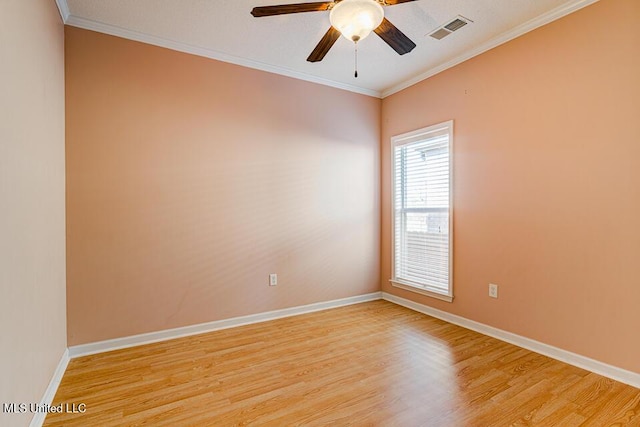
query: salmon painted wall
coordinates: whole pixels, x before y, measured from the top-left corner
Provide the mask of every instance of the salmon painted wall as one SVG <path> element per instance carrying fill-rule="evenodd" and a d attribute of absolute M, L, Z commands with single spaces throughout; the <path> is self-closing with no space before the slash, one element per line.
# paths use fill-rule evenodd
<path fill-rule="evenodd" d="M 75 28 L 66 27 L 68 332 L 69 345 L 74 345 L 363 294 L 379 290 L 379 181 L 380 100 L 297 80 Z M 268 273 L 278 273 L 278 286 L 268 287 Z"/>
<path fill-rule="evenodd" d="M 635 23 L 640 15 L 640 3 L 636 0 L 604 0 L 523 36 L 383 100 L 382 163 L 382 217 L 381 286 L 384 291 L 640 373 L 640 341 L 637 334 L 640 323 L 640 166 L 640 27 Z M 390 136 L 451 119 L 455 120 L 454 271 L 454 303 L 443 302 L 390 286 Z M 499 299 L 488 298 L 488 283 L 499 284 Z"/>
<path fill-rule="evenodd" d="M 40 401 L 66 349 L 65 253 L 65 187 L 64 28 L 54 0 L 2 0 L 0 4 L 0 403 L 36 403 Z M 6 413 L 0 410 L 0 426 L 27 426 L 34 413 Z"/>

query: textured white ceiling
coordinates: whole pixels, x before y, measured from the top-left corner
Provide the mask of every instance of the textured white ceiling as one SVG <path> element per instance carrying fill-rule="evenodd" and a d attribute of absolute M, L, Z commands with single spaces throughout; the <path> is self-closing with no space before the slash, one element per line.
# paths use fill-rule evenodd
<path fill-rule="evenodd" d="M 385 7 L 385 16 L 418 45 L 413 51 L 403 56 L 397 54 L 374 33 L 358 44 L 358 79 L 353 77 L 354 59 L 353 43 L 341 37 L 321 63 L 308 63 L 306 58 L 329 27 L 329 12 L 316 12 L 256 18 L 249 15 L 252 7 L 303 2 L 299 0 L 68 0 L 57 0 L 68 24 L 193 53 L 376 96 L 385 96 L 463 60 L 545 23 L 592 3 L 598 0 L 425 0 Z M 439 41 L 427 36 L 431 31 L 457 16 L 461 15 L 475 22 Z"/>

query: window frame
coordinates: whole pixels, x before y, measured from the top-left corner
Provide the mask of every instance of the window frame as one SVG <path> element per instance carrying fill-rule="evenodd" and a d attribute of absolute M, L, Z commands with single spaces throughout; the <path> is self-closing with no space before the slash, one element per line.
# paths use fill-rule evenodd
<path fill-rule="evenodd" d="M 454 140 L 454 120 L 444 122 L 391 137 L 391 150 L 390 154 L 391 168 L 391 270 L 392 276 L 390 280 L 392 286 L 448 302 L 453 302 L 453 250 L 454 236 L 453 232 L 454 192 L 454 158 L 453 154 Z M 429 289 L 427 285 L 396 278 L 396 247 L 395 243 L 396 233 L 396 180 L 395 147 L 423 141 L 438 134 L 448 134 L 449 138 L 448 144 L 449 156 L 449 188 L 448 219 L 449 223 L 448 248 L 448 289 L 445 294 L 436 290 Z"/>

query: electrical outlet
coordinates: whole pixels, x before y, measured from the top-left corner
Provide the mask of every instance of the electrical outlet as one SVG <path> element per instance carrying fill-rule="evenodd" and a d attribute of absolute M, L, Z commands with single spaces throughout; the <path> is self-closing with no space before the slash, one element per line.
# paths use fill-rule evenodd
<path fill-rule="evenodd" d="M 493 298 L 498 298 L 498 285 L 496 284 L 489 284 L 489 296 Z"/>
<path fill-rule="evenodd" d="M 276 286 L 277 284 L 277 274 L 270 274 L 269 277 L 269 285 L 272 286 Z"/>

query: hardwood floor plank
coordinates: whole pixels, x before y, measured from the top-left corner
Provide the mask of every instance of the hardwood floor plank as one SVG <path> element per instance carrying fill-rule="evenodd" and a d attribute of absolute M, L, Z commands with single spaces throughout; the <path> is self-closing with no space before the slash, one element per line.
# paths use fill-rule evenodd
<path fill-rule="evenodd" d="M 83 414 L 48 414 L 45 426 L 187 426 L 250 425 L 273 426 L 295 425 L 316 426 L 336 425 L 379 426 L 555 426 L 592 425 L 640 426 L 640 390 L 477 333 L 384 301 L 375 301 L 79 358 L 70 361 L 53 403 L 85 403 L 88 410 Z"/>

